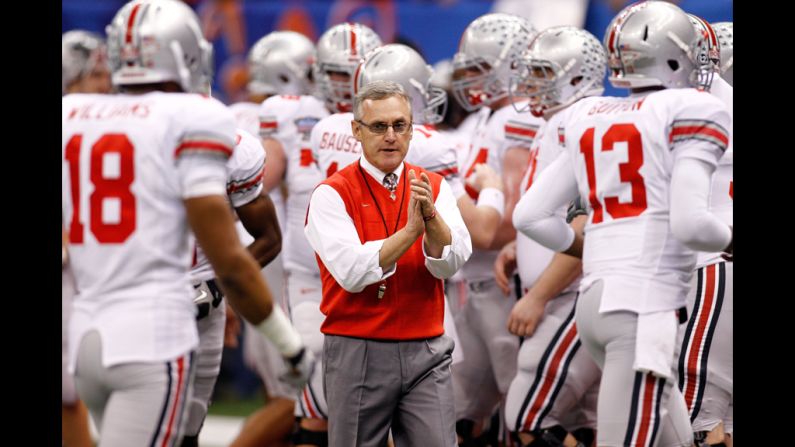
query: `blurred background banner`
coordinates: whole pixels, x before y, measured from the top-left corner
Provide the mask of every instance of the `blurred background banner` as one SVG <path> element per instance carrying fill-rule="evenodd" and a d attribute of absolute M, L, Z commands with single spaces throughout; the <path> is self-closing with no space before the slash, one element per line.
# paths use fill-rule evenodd
<path fill-rule="evenodd" d="M 303 33 L 314 41 L 330 26 L 347 21 L 364 23 L 374 29 L 385 43 L 400 42 L 417 48 L 429 63 L 434 64 L 440 60 L 452 58 L 462 32 L 473 19 L 489 12 L 508 12 L 525 16 L 540 30 L 554 25 L 571 25 L 583 27 L 601 39 L 608 24 L 617 11 L 630 2 L 621 0 L 322 0 L 184 0 L 195 9 L 201 18 L 205 34 L 215 47 L 215 96 L 230 103 L 241 99 L 246 80 L 245 59 L 248 49 L 260 38 L 273 30 L 291 30 Z M 126 2 L 122 0 L 62 0 L 62 32 L 77 28 L 102 33 L 116 11 Z M 710 22 L 733 21 L 732 0 L 684 0 L 674 2 L 685 10 Z M 626 95 L 626 90 L 615 90 L 607 82 L 605 95 Z"/>

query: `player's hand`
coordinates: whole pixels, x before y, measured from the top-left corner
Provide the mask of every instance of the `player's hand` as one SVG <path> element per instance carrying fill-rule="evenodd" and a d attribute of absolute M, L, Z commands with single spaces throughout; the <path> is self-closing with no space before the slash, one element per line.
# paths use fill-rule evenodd
<path fill-rule="evenodd" d="M 285 362 L 287 366 L 287 372 L 281 375 L 279 380 L 287 384 L 297 390 L 301 390 L 310 379 L 316 364 L 315 355 L 304 346 L 298 354 L 292 358 L 285 358 Z"/>
<path fill-rule="evenodd" d="M 510 294 L 510 279 L 517 267 L 516 258 L 516 241 L 512 241 L 504 246 L 499 253 L 494 265 L 494 270 L 496 282 L 498 286 L 506 296 Z"/>
<path fill-rule="evenodd" d="M 484 188 L 495 188 L 503 192 L 503 183 L 502 179 L 490 165 L 482 163 L 478 163 L 474 168 L 473 174 L 466 179 L 466 183 L 472 188 L 479 192 Z"/>
<path fill-rule="evenodd" d="M 509 332 L 515 335 L 525 337 L 532 336 L 543 317 L 546 304 L 536 299 L 528 292 L 515 304 L 508 318 L 508 328 Z"/>

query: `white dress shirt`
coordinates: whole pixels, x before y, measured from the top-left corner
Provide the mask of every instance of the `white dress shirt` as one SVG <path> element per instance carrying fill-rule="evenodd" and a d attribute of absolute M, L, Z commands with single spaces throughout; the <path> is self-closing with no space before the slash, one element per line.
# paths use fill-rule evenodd
<path fill-rule="evenodd" d="M 352 218 L 346 211 L 345 205 L 341 197 L 333 187 L 321 183 L 311 195 L 307 223 L 304 230 L 310 244 L 338 283 L 347 291 L 353 293 L 360 292 L 367 286 L 383 280 L 394 274 L 396 270 L 396 263 L 386 269 L 382 269 L 379 264 L 379 255 L 384 239 L 361 243 Z M 435 201 L 436 212 L 441 216 L 451 231 L 451 244 L 444 246 L 440 259 L 427 256 L 423 239 L 423 253 L 425 257 L 425 266 L 434 277 L 442 279 L 449 278 L 467 261 L 472 252 L 471 239 L 458 208 L 450 186 L 443 178 L 439 193 Z M 386 174 L 361 157 L 359 162 L 363 169 L 383 187 L 383 179 Z M 404 170 L 404 163 L 393 172 L 398 176 L 398 182 Z"/>

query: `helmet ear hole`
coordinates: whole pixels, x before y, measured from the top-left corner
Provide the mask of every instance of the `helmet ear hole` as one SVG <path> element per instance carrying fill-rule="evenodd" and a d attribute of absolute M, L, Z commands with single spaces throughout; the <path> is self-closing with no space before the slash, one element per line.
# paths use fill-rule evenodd
<path fill-rule="evenodd" d="M 579 76 L 573 77 L 570 82 L 571 87 L 572 86 L 575 86 L 581 82 L 583 78 L 583 76 L 581 75 Z"/>
<path fill-rule="evenodd" d="M 672 71 L 676 71 L 679 69 L 679 65 L 678 61 L 671 59 L 670 58 L 667 62 L 668 66 L 670 67 Z"/>
<path fill-rule="evenodd" d="M 278 76 L 280 81 L 285 84 L 286 84 L 289 82 L 289 78 L 285 75 L 283 74 L 281 74 Z"/>

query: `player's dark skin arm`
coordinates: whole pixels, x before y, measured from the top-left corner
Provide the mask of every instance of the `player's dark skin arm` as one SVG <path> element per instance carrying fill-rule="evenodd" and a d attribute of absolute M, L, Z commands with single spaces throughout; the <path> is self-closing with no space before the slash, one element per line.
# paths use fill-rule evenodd
<path fill-rule="evenodd" d="M 259 196 L 254 200 L 235 209 L 238 217 L 248 233 L 256 239 L 247 248 L 262 268 L 267 265 L 281 252 L 282 236 L 278 222 L 275 207 L 271 199 L 263 189 Z"/>
<path fill-rule="evenodd" d="M 271 314 L 273 306 L 273 299 L 256 262 L 251 255 L 240 243 L 234 224 L 234 219 L 226 197 L 219 195 L 212 195 L 184 200 L 188 221 L 199 243 L 211 264 L 221 287 L 224 291 L 230 305 L 245 319 L 256 326 Z"/>

